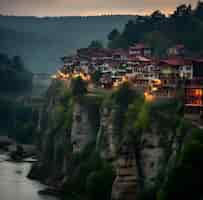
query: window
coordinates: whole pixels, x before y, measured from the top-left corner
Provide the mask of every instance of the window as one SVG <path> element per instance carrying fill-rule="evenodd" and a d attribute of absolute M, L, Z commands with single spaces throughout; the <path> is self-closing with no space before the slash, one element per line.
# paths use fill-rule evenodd
<path fill-rule="evenodd" d="M 191 68 L 192 67 L 188 66 L 187 65 L 186 70 L 191 70 Z"/>

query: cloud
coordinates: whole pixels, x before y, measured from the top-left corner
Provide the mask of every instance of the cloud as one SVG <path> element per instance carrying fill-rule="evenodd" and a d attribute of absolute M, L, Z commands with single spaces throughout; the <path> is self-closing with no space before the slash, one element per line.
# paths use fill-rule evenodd
<path fill-rule="evenodd" d="M 194 5 L 198 0 L 141 0 L 143 1 L 137 0 L 0 0 L 0 13 L 5 14 L 26 15 L 51 16 L 76 15 L 85 15 L 108 14 L 138 14 L 149 13 L 155 10 L 159 9 L 165 12 L 170 12 L 175 9 L 176 6 L 183 3 L 190 3 Z"/>

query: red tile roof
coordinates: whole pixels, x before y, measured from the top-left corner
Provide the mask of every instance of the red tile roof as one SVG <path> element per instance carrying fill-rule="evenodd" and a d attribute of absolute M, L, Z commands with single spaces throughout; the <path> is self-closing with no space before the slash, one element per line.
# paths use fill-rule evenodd
<path fill-rule="evenodd" d="M 149 46 L 143 43 L 139 43 L 137 44 L 133 45 L 135 46 L 130 47 L 130 48 L 138 50 L 144 50 L 142 49 L 151 48 Z"/>
<path fill-rule="evenodd" d="M 192 60 L 188 59 L 185 59 L 177 57 L 178 58 L 171 58 L 165 59 L 160 61 L 160 64 L 166 64 L 171 66 L 175 66 L 188 65 L 192 64 Z"/>

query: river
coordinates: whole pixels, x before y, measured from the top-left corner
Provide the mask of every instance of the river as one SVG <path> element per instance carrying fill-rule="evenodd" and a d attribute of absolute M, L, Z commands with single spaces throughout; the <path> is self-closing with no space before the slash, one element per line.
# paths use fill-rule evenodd
<path fill-rule="evenodd" d="M 38 194 L 38 191 L 43 189 L 46 187 L 45 186 L 35 181 L 30 180 L 26 178 L 26 176 L 30 169 L 31 165 L 32 164 L 26 163 L 15 163 L 6 161 L 6 155 L 2 154 L 0 154 L 0 200 L 57 200 L 57 198 L 48 196 L 42 196 Z"/>

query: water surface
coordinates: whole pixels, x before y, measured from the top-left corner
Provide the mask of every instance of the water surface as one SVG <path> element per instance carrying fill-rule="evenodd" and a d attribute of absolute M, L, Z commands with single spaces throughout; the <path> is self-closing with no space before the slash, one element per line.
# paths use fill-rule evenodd
<path fill-rule="evenodd" d="M 26 178 L 27 173 L 28 173 L 31 166 L 29 163 L 17 163 L 9 162 L 5 161 L 6 157 L 5 155 L 1 154 L 0 155 L 0 200 L 57 200 L 57 198 L 48 196 L 42 196 L 38 194 L 38 191 L 43 189 L 45 186 L 35 181 L 30 180 Z"/>

